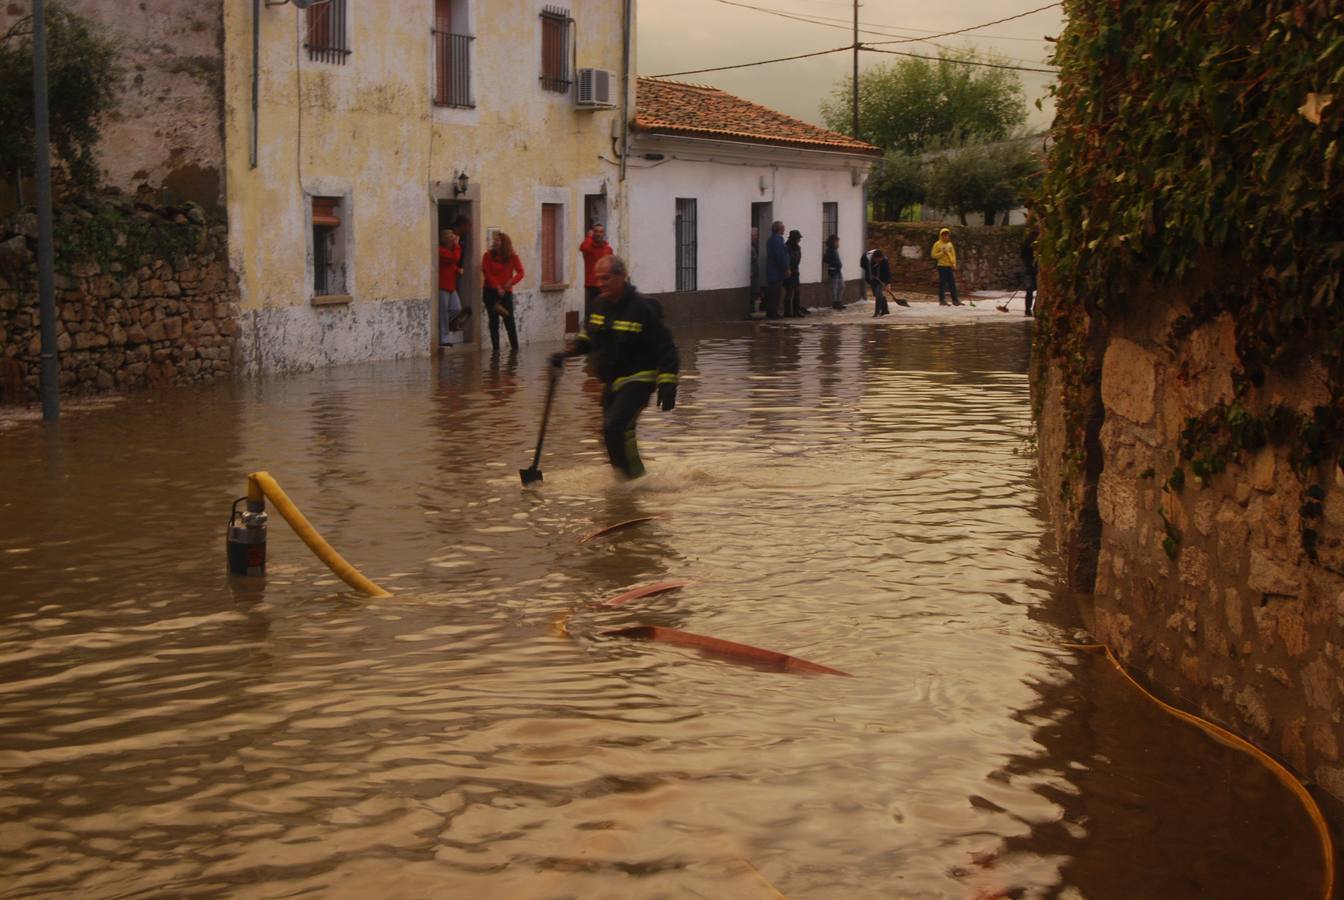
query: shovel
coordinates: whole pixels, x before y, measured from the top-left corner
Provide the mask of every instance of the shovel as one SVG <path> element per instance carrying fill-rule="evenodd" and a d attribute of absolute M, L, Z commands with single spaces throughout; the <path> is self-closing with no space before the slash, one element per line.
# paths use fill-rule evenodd
<path fill-rule="evenodd" d="M 523 485 L 526 486 L 543 480 L 543 474 L 538 467 L 551 406 L 561 370 L 552 366 L 535 453 L 532 465 L 528 468 L 519 470 L 520 477 Z"/>

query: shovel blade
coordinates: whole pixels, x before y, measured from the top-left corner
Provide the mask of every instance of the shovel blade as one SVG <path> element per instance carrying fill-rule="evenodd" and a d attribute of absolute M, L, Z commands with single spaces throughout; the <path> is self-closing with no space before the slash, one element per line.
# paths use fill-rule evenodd
<path fill-rule="evenodd" d="M 519 469 L 521 481 L 524 486 L 537 482 L 543 481 L 543 473 L 537 468 Z"/>

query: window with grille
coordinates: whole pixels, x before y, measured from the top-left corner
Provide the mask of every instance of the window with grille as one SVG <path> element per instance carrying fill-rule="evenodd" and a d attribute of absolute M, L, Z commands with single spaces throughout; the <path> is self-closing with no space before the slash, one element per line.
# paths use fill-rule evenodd
<path fill-rule="evenodd" d="M 312 201 L 313 273 L 313 296 L 318 297 L 346 294 L 345 259 L 345 231 L 343 227 L 342 197 L 318 197 L 314 196 Z"/>
<path fill-rule="evenodd" d="M 572 22 L 568 10 L 548 5 L 541 14 L 542 43 L 541 48 L 541 83 L 545 90 L 564 93 L 569 91 L 572 81 L 570 63 L 570 33 Z"/>
<path fill-rule="evenodd" d="M 542 287 L 561 284 L 564 280 L 563 253 L 563 206 L 559 204 L 543 204 L 541 226 L 541 277 Z"/>
<path fill-rule="evenodd" d="M 307 37 L 305 44 L 310 59 L 330 63 L 343 64 L 351 52 L 347 39 L 347 0 L 327 0 L 322 3 L 311 6 L 306 10 Z"/>
<path fill-rule="evenodd" d="M 466 33 L 468 20 L 465 6 L 466 0 L 435 0 L 435 14 L 433 30 L 435 76 L 434 81 L 434 104 L 442 106 L 469 108 L 474 106 L 471 90 L 471 48 L 474 37 Z"/>
<path fill-rule="evenodd" d="M 693 291 L 697 289 L 697 201 L 693 198 L 677 198 L 675 223 L 676 245 L 675 251 L 676 269 L 676 291 Z"/>
<path fill-rule="evenodd" d="M 838 203 L 834 202 L 824 202 L 822 205 L 822 243 L 824 245 L 831 235 L 838 235 Z"/>

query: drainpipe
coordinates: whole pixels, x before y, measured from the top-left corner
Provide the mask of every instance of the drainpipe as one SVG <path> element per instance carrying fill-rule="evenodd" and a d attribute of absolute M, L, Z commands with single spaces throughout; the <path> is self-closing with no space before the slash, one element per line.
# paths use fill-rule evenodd
<path fill-rule="evenodd" d="M 630 99 L 631 89 L 629 84 L 631 63 L 631 50 L 633 22 L 632 5 L 634 0 L 624 0 L 623 9 L 623 35 L 622 80 L 623 94 L 621 112 L 621 152 L 619 178 L 621 182 L 625 182 L 629 143 Z"/>
<path fill-rule="evenodd" d="M 252 21 L 252 83 L 251 106 L 251 128 L 249 158 L 249 168 L 254 169 L 258 166 L 258 132 L 259 110 L 259 29 L 261 0 L 253 0 Z"/>

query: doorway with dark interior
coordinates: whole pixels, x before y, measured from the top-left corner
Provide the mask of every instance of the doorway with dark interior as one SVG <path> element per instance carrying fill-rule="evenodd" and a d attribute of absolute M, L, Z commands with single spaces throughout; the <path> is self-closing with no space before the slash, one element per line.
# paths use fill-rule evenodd
<path fill-rule="evenodd" d="M 764 315 L 763 300 L 766 283 L 765 269 L 767 253 L 766 245 L 771 233 L 771 224 L 773 220 L 773 202 L 757 202 L 751 204 L 751 227 L 757 230 L 755 241 L 751 248 L 751 257 L 754 264 L 751 274 L 750 287 L 751 294 L 749 316 L 753 318 Z M 758 312 L 758 302 L 762 302 L 762 309 Z"/>
<path fill-rule="evenodd" d="M 460 270 L 457 281 L 457 292 L 461 302 L 461 313 L 457 316 L 456 328 L 439 329 L 442 308 L 436 298 L 434 322 L 436 337 L 447 337 L 447 344 L 456 345 L 475 343 L 477 329 L 475 324 L 479 319 L 474 302 L 479 294 L 479 256 L 475 241 L 475 226 L 474 203 L 466 200 L 438 202 L 438 227 L 436 233 L 441 236 L 445 230 L 452 230 L 458 234 L 461 249 Z M 436 273 L 439 262 L 436 245 Z M 436 275 L 435 285 L 440 284 Z"/>
<path fill-rule="evenodd" d="M 606 232 L 607 220 L 607 198 L 604 192 L 600 194 L 588 194 L 584 196 L 584 224 L 585 236 L 591 234 L 594 227 L 601 225 Z M 587 322 L 591 314 L 597 309 L 596 286 L 588 284 L 587 269 L 587 262 L 585 258 L 584 267 L 585 276 L 584 291 L 585 300 L 583 314 L 583 323 Z M 608 231 L 605 235 L 606 241 L 611 242 L 613 237 Z"/>

